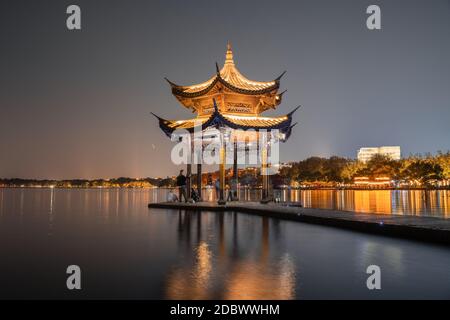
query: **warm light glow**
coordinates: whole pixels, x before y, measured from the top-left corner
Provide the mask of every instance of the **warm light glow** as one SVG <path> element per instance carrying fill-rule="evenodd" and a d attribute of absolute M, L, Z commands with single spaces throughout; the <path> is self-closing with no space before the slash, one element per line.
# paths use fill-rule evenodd
<path fill-rule="evenodd" d="M 230 84 L 236 87 L 243 89 L 254 90 L 258 90 L 268 88 L 273 86 L 277 83 L 274 81 L 264 82 L 254 81 L 249 79 L 242 75 L 236 67 L 233 58 L 233 54 L 231 48 L 228 48 L 226 55 L 226 59 L 224 64 L 222 68 L 219 72 L 220 73 L 220 77 Z M 203 83 L 187 86 L 181 88 L 186 92 L 197 92 L 207 88 L 217 79 L 217 74 L 211 78 Z"/>
<path fill-rule="evenodd" d="M 224 117 L 236 120 L 256 120 L 267 121 L 282 120 L 286 120 L 289 118 L 286 116 L 284 116 L 276 118 L 267 117 L 255 116 L 248 116 L 234 115 L 230 115 L 228 114 Z"/>

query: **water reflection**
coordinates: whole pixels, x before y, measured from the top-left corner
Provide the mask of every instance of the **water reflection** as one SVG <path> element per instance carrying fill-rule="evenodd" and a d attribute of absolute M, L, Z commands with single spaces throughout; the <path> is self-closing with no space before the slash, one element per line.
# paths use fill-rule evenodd
<path fill-rule="evenodd" d="M 405 258 L 403 255 L 403 251 L 396 247 L 388 244 L 380 245 L 379 243 L 368 241 L 361 244 L 361 252 L 359 264 L 362 267 L 371 265 L 376 263 L 376 261 L 380 261 L 381 259 L 386 262 L 384 266 L 386 268 L 388 268 L 399 277 L 403 275 L 405 271 Z"/>
<path fill-rule="evenodd" d="M 281 201 L 286 201 L 299 202 L 305 207 L 330 209 L 352 211 L 368 213 L 374 213 L 408 215 L 416 215 L 433 216 L 446 218 L 450 218 L 450 191 L 446 190 L 432 190 L 428 191 L 420 190 L 281 190 Z"/>
<path fill-rule="evenodd" d="M 294 202 L 301 203 L 304 207 L 330 209 L 361 212 L 366 213 L 399 214 L 400 215 L 419 215 L 443 217 L 446 218 L 450 217 L 450 190 L 338 190 L 301 190 L 285 189 L 283 190 L 274 190 L 279 197 L 281 202 Z M 239 199 L 242 201 L 259 201 L 261 198 L 261 190 L 254 190 L 246 188 L 239 189 Z M 205 201 L 215 201 L 215 197 L 210 189 L 205 189 L 203 193 Z"/>
<path fill-rule="evenodd" d="M 212 255 L 206 242 L 201 242 L 195 249 L 195 262 L 191 270 L 177 269 L 170 273 L 167 285 L 167 297 L 170 299 L 208 299 L 210 295 L 211 285 L 212 264 L 211 259 Z"/>
<path fill-rule="evenodd" d="M 434 190 L 430 191 L 416 190 L 280 190 L 281 201 L 288 201 L 301 203 L 304 207 L 313 208 L 319 208 L 372 213 L 427 216 L 450 218 L 450 190 Z M 81 212 L 89 211 L 92 200 L 97 203 L 97 209 L 95 213 L 101 215 L 106 219 L 118 219 L 118 213 L 125 209 L 127 213 L 132 214 L 131 208 L 136 201 L 153 202 L 166 200 L 167 189 L 81 189 L 77 190 L 71 189 L 16 189 L 0 188 L 0 216 L 6 213 L 5 208 L 15 206 L 22 217 L 32 203 L 34 210 L 41 209 L 48 213 L 50 221 L 57 206 L 64 206 L 65 211 L 70 212 L 74 204 L 83 206 Z M 242 201 L 257 201 L 260 197 L 261 190 L 240 189 L 240 197 Z M 203 193 L 204 199 L 208 201 L 215 201 L 214 189 L 205 189 Z M 61 199 L 59 203 L 54 202 L 56 198 Z"/>
<path fill-rule="evenodd" d="M 0 298 L 74 298 L 73 293 L 65 289 L 65 269 L 75 262 L 89 275 L 83 279 L 85 286 L 78 298 L 145 299 L 256 299 L 373 298 L 373 292 L 369 292 L 365 285 L 367 278 L 366 267 L 374 263 L 383 269 L 383 290 L 376 296 L 382 298 L 450 298 L 450 281 L 448 274 L 450 252 L 448 248 L 331 228 L 232 212 L 189 212 L 173 210 L 148 209 L 146 204 L 164 196 L 164 190 L 93 189 L 89 190 L 38 189 L 0 189 L 0 257 L 8 257 L 0 263 Z M 311 191 L 296 194 L 311 205 L 317 205 L 316 198 L 324 205 L 343 207 L 366 201 L 378 202 L 375 207 L 364 205 L 365 210 L 395 210 L 409 206 L 416 209 L 433 211 L 435 205 L 448 209 L 446 200 L 438 193 L 423 195 L 419 192 L 385 192 L 379 193 L 331 192 L 321 193 Z M 390 197 L 391 205 L 382 204 L 386 196 Z M 30 265 L 34 269 L 30 276 Z"/>
<path fill-rule="evenodd" d="M 295 274 L 295 266 L 289 253 L 271 252 L 270 242 L 274 246 L 279 240 L 280 233 L 274 232 L 271 237 L 271 228 L 277 229 L 276 223 L 273 227 L 268 218 L 260 218 L 261 222 L 253 227 L 252 233 L 243 234 L 241 228 L 249 229 L 245 217 L 235 213 L 231 214 L 218 213 L 213 216 L 199 213 L 179 211 L 178 216 L 178 238 L 181 261 L 175 265 L 168 274 L 166 281 L 166 298 L 171 299 L 294 299 L 296 279 Z M 195 234 L 195 239 L 190 236 Z M 215 235 L 214 230 L 219 231 Z"/>

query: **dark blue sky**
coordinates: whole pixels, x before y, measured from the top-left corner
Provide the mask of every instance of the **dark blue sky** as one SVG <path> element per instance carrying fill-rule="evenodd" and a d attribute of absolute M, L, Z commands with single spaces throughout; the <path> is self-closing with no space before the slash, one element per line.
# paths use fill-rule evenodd
<path fill-rule="evenodd" d="M 270 81 L 287 69 L 280 86 L 288 91 L 278 110 L 267 114 L 285 114 L 300 103 L 303 107 L 296 115 L 297 125 L 289 141 L 281 147 L 283 161 L 302 159 L 313 155 L 354 157 L 361 146 L 401 145 L 403 155 L 450 150 L 450 0 L 414 1 L 178 1 L 29 1 L 7 0 L 0 3 L 1 60 L 0 64 L 0 177 L 56 178 L 135 177 L 173 175 L 177 170 L 170 162 L 171 143 L 161 132 L 150 112 L 169 118 L 189 118 L 194 115 L 183 108 L 171 94 L 165 76 L 178 84 L 190 84 L 207 80 L 215 71 L 215 62 L 223 63 L 227 40 L 232 42 L 236 65 L 249 79 Z M 82 9 L 82 31 L 66 30 L 66 6 L 77 3 Z M 382 31 L 369 31 L 366 27 L 366 7 L 377 3 L 382 9 Z"/>

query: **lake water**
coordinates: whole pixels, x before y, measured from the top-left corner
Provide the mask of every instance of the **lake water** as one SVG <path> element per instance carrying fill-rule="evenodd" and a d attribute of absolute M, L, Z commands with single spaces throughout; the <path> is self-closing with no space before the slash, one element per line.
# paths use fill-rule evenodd
<path fill-rule="evenodd" d="M 162 195 L 163 190 L 67 189 L 0 189 L 0 298 L 62 298 L 66 299 L 89 298 L 192 299 L 275 299 L 352 298 L 360 299 L 399 298 L 450 298 L 450 247 L 435 245 L 289 221 L 285 221 L 232 212 L 219 213 L 207 212 L 198 213 L 173 210 L 147 209 L 147 203 Z M 66 289 L 66 267 L 73 264 L 79 265 L 82 271 L 82 291 L 70 291 Z M 381 290 L 368 290 L 366 286 L 366 267 L 374 264 L 381 267 Z M 314 204 L 321 197 L 313 194 L 304 204 Z"/>
<path fill-rule="evenodd" d="M 282 201 L 299 202 L 305 207 L 341 210 L 368 213 L 374 213 L 408 215 L 431 216 L 443 218 L 450 218 L 450 191 L 446 190 L 431 190 L 427 191 L 421 190 L 289 190 L 275 190 L 274 195 Z M 261 197 L 261 190 L 254 190 L 244 189 L 240 191 L 240 199 L 245 200 L 258 201 Z M 215 200 L 212 190 L 203 190 L 203 197 L 211 202 Z M 159 191 L 163 193 L 166 191 Z"/>

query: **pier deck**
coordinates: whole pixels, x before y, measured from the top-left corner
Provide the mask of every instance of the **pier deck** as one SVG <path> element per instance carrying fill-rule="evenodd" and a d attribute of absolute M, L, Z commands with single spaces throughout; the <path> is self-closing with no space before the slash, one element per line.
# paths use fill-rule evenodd
<path fill-rule="evenodd" d="M 161 203 L 149 203 L 148 208 L 175 209 L 197 211 L 233 211 L 254 214 L 287 220 L 291 220 L 315 224 L 325 225 L 365 232 L 424 241 L 436 242 L 448 245 L 450 245 L 450 219 L 418 216 L 377 214 L 321 209 L 305 208 L 292 205 L 278 204 L 273 203 L 267 204 L 262 204 L 255 202 L 230 202 L 225 205 L 221 205 L 211 202 L 187 203 L 171 203 L 163 202 Z"/>

